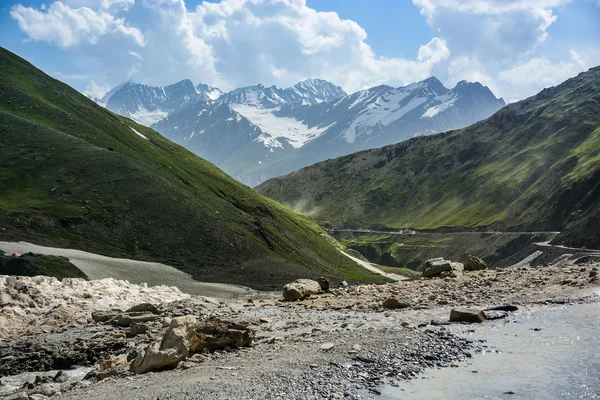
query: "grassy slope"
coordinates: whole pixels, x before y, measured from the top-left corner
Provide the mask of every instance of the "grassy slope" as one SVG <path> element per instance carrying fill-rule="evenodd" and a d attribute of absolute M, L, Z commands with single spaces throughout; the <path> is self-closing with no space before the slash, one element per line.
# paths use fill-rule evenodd
<path fill-rule="evenodd" d="M 273 179 L 259 186 L 258 191 L 314 218 L 340 226 L 363 227 L 380 225 L 396 228 L 434 229 L 444 227 L 543 230 L 567 230 L 558 239 L 568 243 L 595 245 L 599 240 L 600 200 L 600 66 L 523 101 L 509 105 L 487 119 L 464 129 L 427 137 L 416 138 L 399 144 L 362 152 L 319 163 L 280 178 Z"/>
<path fill-rule="evenodd" d="M 0 49 L 0 214 L 1 237 L 5 240 L 26 240 L 41 244 L 79 249 L 108 255 L 169 263 L 201 280 L 243 284 L 259 288 L 273 288 L 296 277 L 324 274 L 339 279 L 378 280 L 340 254 L 316 224 L 243 186 L 209 163 L 167 140 L 152 130 L 100 107 L 71 88 L 53 79 L 10 52 Z M 148 141 L 134 133 L 131 127 L 147 136 Z"/>

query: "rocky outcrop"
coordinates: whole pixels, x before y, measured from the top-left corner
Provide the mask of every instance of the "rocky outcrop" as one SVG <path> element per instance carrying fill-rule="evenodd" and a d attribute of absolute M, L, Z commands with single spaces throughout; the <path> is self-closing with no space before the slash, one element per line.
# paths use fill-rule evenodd
<path fill-rule="evenodd" d="M 283 289 L 283 296 L 286 301 L 294 301 L 303 299 L 308 296 L 321 292 L 321 285 L 317 281 L 306 279 L 299 279 L 291 283 L 285 285 Z"/>
<path fill-rule="evenodd" d="M 479 323 L 484 322 L 487 318 L 481 310 L 472 308 L 457 308 L 451 310 L 450 317 L 450 321 L 453 322 Z"/>
<path fill-rule="evenodd" d="M 488 268 L 487 264 L 481 258 L 471 255 L 469 255 L 464 265 L 464 270 L 469 271 L 484 270 Z"/>
<path fill-rule="evenodd" d="M 171 319 L 169 327 L 160 340 L 155 341 L 146 347 L 135 359 L 130 366 L 130 370 L 137 374 L 177 368 L 178 363 L 185 360 L 189 355 L 199 352 L 210 352 L 215 350 L 245 347 L 251 346 L 255 333 L 244 325 L 212 317 L 199 323 L 194 316 L 186 315 Z"/>

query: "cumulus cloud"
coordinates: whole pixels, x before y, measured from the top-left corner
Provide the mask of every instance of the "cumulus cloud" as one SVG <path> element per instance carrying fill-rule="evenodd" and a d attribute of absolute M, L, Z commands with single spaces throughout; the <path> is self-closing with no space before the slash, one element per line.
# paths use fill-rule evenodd
<path fill-rule="evenodd" d="M 305 0 L 222 0 L 218 2 L 202 1 L 193 8 L 183 0 L 61 0 L 39 9 L 17 5 L 10 13 L 31 41 L 43 41 L 84 54 L 86 66 L 98 65 L 109 84 L 115 85 L 128 78 L 152 85 L 163 85 L 187 78 L 226 89 L 260 83 L 268 85 L 288 86 L 306 78 L 321 78 L 331 80 L 349 92 L 381 84 L 400 86 L 435 75 L 449 85 L 463 79 L 482 82 L 496 93 L 512 99 L 531 94 L 532 90 L 590 66 L 589 57 L 577 49 L 561 61 L 551 60 L 531 52 L 548 37 L 548 29 L 556 19 L 554 9 L 570 2 L 570 0 L 412 0 L 436 35 L 430 41 L 421 45 L 417 53 L 408 57 L 380 57 L 367 42 L 367 33 L 357 22 L 341 18 L 336 12 L 320 12 L 308 7 Z M 540 74 L 540 83 L 519 82 L 518 74 L 530 71 Z M 89 87 L 93 91 L 105 84 L 94 78 Z"/>
<path fill-rule="evenodd" d="M 474 54 L 487 62 L 503 62 L 517 60 L 522 56 L 531 52 L 548 37 L 547 29 L 557 20 L 552 9 L 569 3 L 573 0 L 467 0 L 459 2 L 448 0 L 413 0 L 414 4 L 420 9 L 421 14 L 426 17 L 428 25 L 447 41 L 449 46 L 457 55 Z"/>
<path fill-rule="evenodd" d="M 557 85 L 569 78 L 594 66 L 594 62 L 600 62 L 600 61 L 577 51 L 572 48 L 569 52 L 570 58 L 564 61 L 553 63 L 545 57 L 539 57 L 533 58 L 512 68 L 500 72 L 499 77 L 500 83 L 506 86 L 504 90 L 514 96 L 510 101 L 514 101 L 522 99 L 535 94 L 544 88 Z"/>
<path fill-rule="evenodd" d="M 29 7 L 25 7 L 20 4 L 14 6 L 10 11 L 11 17 L 17 21 L 21 30 L 28 35 L 29 40 L 47 42 L 65 48 L 76 46 L 83 42 L 95 44 L 102 36 L 110 34 L 119 35 L 133 39 L 140 47 L 145 45 L 144 37 L 138 29 L 127 25 L 124 19 L 118 19 L 106 11 L 97 12 L 87 7 L 73 8 L 58 1 L 40 10 Z"/>
<path fill-rule="evenodd" d="M 342 19 L 336 12 L 319 12 L 307 6 L 305 0 L 224 0 L 218 3 L 203 2 L 190 11 L 183 0 L 95 0 L 97 12 L 86 6 L 74 8 L 57 1 L 43 11 L 19 5 L 13 8 L 11 15 L 31 40 L 49 42 L 65 48 L 84 43 L 96 44 L 102 36 L 111 34 L 134 40 L 140 46 L 148 45 L 132 54 L 124 42 L 121 49 L 113 48 L 114 53 L 127 54 L 139 59 L 127 66 L 119 57 L 114 57 L 114 67 L 127 72 L 130 77 L 154 84 L 163 84 L 185 78 L 201 81 L 227 89 L 239 86 L 258 83 L 286 86 L 308 77 L 318 77 L 331 80 L 351 91 L 382 83 L 397 85 L 405 84 L 430 76 L 434 67 L 451 55 L 445 39 L 434 38 L 428 43 L 424 43 L 412 59 L 398 57 L 384 58 L 378 56 L 366 42 L 367 33 L 354 21 Z M 123 16 L 126 9 L 136 27 L 131 26 L 114 15 Z M 64 0 L 73 2 L 82 1 L 89 6 L 89 0 Z"/>

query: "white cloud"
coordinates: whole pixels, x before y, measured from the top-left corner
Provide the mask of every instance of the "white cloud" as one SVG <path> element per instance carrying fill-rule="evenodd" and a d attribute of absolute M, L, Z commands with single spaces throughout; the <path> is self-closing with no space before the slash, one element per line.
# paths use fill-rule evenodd
<path fill-rule="evenodd" d="M 513 96 L 509 101 L 516 101 L 533 95 L 545 88 L 556 85 L 577 74 L 594 66 L 594 62 L 599 62 L 600 60 L 592 58 L 573 49 L 569 51 L 570 59 L 554 63 L 544 57 L 536 57 L 510 69 L 500 72 L 499 77 L 500 83 L 505 86 L 504 90 Z"/>
<path fill-rule="evenodd" d="M 57 1 L 41 11 L 30 7 L 25 7 L 20 4 L 14 6 L 11 10 L 11 17 L 17 21 L 21 30 L 25 32 L 30 40 L 48 42 L 64 48 L 72 47 L 84 42 L 95 44 L 102 36 L 110 34 L 124 36 L 134 40 L 140 47 L 145 45 L 144 37 L 138 29 L 127 25 L 123 19 L 119 19 L 104 11 L 97 12 L 87 7 L 74 8 Z"/>
<path fill-rule="evenodd" d="M 44 41 L 71 50 L 86 67 L 96 67 L 107 76 L 105 81 L 94 75 L 89 87 L 93 90 L 108 81 L 114 86 L 128 78 L 152 85 L 164 85 L 187 78 L 225 89 L 259 83 L 288 86 L 306 78 L 316 77 L 330 80 L 350 92 L 379 84 L 403 85 L 435 75 L 450 86 L 460 80 L 479 81 L 510 100 L 534 93 L 544 85 L 590 66 L 589 51 L 565 52 L 563 59 L 547 58 L 533 52 L 548 36 L 548 28 L 556 21 L 555 8 L 569 4 L 568 0 L 412 0 L 437 35 L 408 58 L 378 56 L 367 43 L 367 32 L 354 21 L 342 19 L 336 12 L 319 12 L 307 6 L 305 0 L 223 0 L 219 2 L 202 1 L 192 10 L 189 0 L 61 0 L 39 9 L 17 5 L 10 13 L 31 41 Z M 522 79 L 518 73 L 529 73 L 530 68 L 543 83 L 534 84 L 532 79 Z M 132 51 L 132 40 L 137 46 Z"/>
<path fill-rule="evenodd" d="M 524 55 L 531 53 L 536 47 L 548 37 L 547 29 L 557 20 L 552 9 L 572 2 L 572 0 L 466 0 L 458 2 L 451 0 L 413 0 L 414 4 L 420 9 L 422 15 L 426 17 L 428 25 L 447 41 L 448 45 L 456 55 L 475 55 L 488 63 L 504 62 L 517 60 Z"/>
<path fill-rule="evenodd" d="M 101 98 L 111 89 L 110 87 L 106 85 L 98 84 L 93 80 L 88 83 L 88 84 L 83 92 L 85 94 L 92 98 L 96 98 L 100 99 Z"/>
<path fill-rule="evenodd" d="M 112 68 L 119 70 L 123 80 L 125 71 L 132 78 L 155 84 L 164 84 L 186 78 L 208 83 L 226 89 L 238 86 L 260 83 L 287 86 L 309 77 L 318 77 L 331 80 L 351 91 L 382 83 L 397 85 L 405 84 L 430 76 L 434 67 L 451 55 L 445 40 L 436 38 L 423 45 L 413 59 L 397 57 L 387 58 L 379 57 L 366 42 L 367 33 L 354 21 L 341 19 L 335 12 L 319 12 L 307 6 L 304 0 L 224 0 L 218 3 L 201 2 L 194 10 L 188 10 L 183 0 L 64 0 L 87 5 L 75 9 L 58 1 L 50 5 L 46 11 L 17 5 L 11 13 L 30 40 L 49 42 L 65 48 L 87 43 L 96 44 L 102 36 L 111 34 L 134 40 L 140 46 L 147 44 L 146 48 L 131 53 L 125 40 L 116 43 L 111 49 L 111 58 L 104 59 L 104 63 L 113 63 Z M 138 27 L 131 26 L 115 16 L 118 12 L 120 16 L 131 16 Z M 118 56 L 127 54 L 139 59 L 132 65 Z M 92 1 L 96 2 L 96 12 L 90 7 Z"/>
<path fill-rule="evenodd" d="M 143 60 L 142 56 L 137 52 L 130 50 L 129 49 L 128 54 L 136 58 L 141 61 Z"/>

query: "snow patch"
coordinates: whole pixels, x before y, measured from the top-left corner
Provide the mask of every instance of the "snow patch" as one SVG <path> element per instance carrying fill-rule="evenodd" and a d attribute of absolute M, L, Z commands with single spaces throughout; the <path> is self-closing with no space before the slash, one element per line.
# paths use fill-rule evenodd
<path fill-rule="evenodd" d="M 149 140 L 149 138 L 141 133 L 135 129 L 131 127 L 129 128 L 139 136 L 146 140 Z"/>
<path fill-rule="evenodd" d="M 148 287 L 145 283 L 137 285 L 124 280 L 118 280 L 111 278 L 87 281 L 82 279 L 66 278 L 60 281 L 55 278 L 46 276 L 24 277 L 0 276 L 0 291 L 3 295 L 0 301 L 0 338 L 4 338 L 42 331 L 54 331 L 72 325 L 85 325 L 93 310 L 127 309 L 136 304 L 145 303 L 160 304 L 185 299 L 191 297 L 175 287 L 163 286 Z M 24 285 L 27 290 L 16 290 L 20 285 Z"/>
<path fill-rule="evenodd" d="M 149 126 L 162 120 L 167 117 L 169 113 L 158 109 L 153 111 L 149 111 L 144 108 L 140 108 L 134 113 L 129 113 L 129 117 L 140 124 L 145 126 Z"/>
<path fill-rule="evenodd" d="M 422 116 L 421 118 L 431 118 L 443 111 L 451 107 L 457 99 L 457 97 L 452 97 L 451 99 L 449 95 L 445 95 L 443 96 L 437 96 L 435 99 L 443 102 L 435 106 L 428 108 Z"/>
<path fill-rule="evenodd" d="M 295 118 L 287 117 L 277 117 L 273 112 L 279 109 L 269 109 L 259 108 L 250 105 L 232 104 L 231 106 L 234 110 L 248 119 L 253 124 L 259 127 L 264 133 L 256 139 L 263 142 L 268 148 L 275 144 L 275 147 L 283 147 L 277 138 L 285 138 L 295 148 L 299 148 L 303 146 L 308 142 L 318 137 L 334 124 L 324 127 L 310 127 Z"/>
<path fill-rule="evenodd" d="M 395 93 L 379 97 L 377 100 L 367 105 L 364 111 L 361 112 L 343 132 L 344 137 L 349 143 L 353 143 L 358 135 L 365 134 L 370 134 L 379 126 L 386 126 L 396 121 L 406 114 L 420 105 L 428 101 L 426 97 L 417 97 L 413 98 L 405 105 L 396 109 L 392 109 L 393 105 L 397 105 L 410 94 L 410 91 L 400 91 Z"/>

